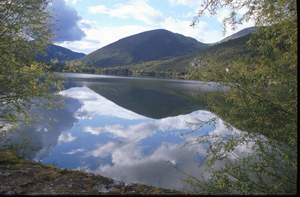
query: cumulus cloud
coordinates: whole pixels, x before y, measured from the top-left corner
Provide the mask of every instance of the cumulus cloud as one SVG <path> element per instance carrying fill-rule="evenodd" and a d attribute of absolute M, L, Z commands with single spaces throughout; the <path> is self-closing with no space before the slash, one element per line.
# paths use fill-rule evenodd
<path fill-rule="evenodd" d="M 108 15 L 112 17 L 123 18 L 130 18 L 144 22 L 147 24 L 152 24 L 161 20 L 162 18 L 162 14 L 157 10 L 152 7 L 144 0 L 131 0 L 127 2 L 122 4 L 119 4 L 111 8 L 105 7 L 107 6 L 101 5 L 92 6 L 89 8 L 89 12 L 95 14 L 104 14 Z"/>
<path fill-rule="evenodd" d="M 64 0 L 66 1 L 66 3 L 72 4 L 76 4 L 81 0 Z"/>
<path fill-rule="evenodd" d="M 207 43 L 216 42 L 245 28 L 254 26 L 255 22 L 252 20 L 249 21 L 244 21 L 243 24 L 237 24 L 235 28 L 233 29 L 230 27 L 226 28 L 226 32 L 222 32 L 219 30 L 209 30 L 208 28 L 209 24 L 206 23 L 207 27 L 203 28 L 203 22 L 205 21 L 201 21 L 196 25 L 196 29 L 200 29 L 198 33 L 194 35 L 190 35 L 192 36 L 200 41 L 209 42 Z M 200 8 L 203 1 L 199 0 L 169 0 L 170 5 L 174 5 L 187 6 L 195 8 L 194 11 L 188 13 L 187 16 L 192 19 L 193 17 L 197 15 L 197 12 Z M 216 19 L 219 23 L 221 28 L 223 24 L 223 20 L 228 17 L 230 16 L 231 10 L 229 7 L 224 7 L 217 10 L 216 15 L 211 16 L 208 12 L 204 12 L 204 16 L 208 17 L 212 17 Z M 241 16 L 245 14 L 247 10 L 248 9 L 244 7 L 244 8 L 238 10 L 234 10 L 236 11 L 238 16 Z M 187 30 L 189 28 L 183 28 Z"/>
<path fill-rule="evenodd" d="M 94 157 L 105 157 L 111 154 L 112 151 L 118 147 L 118 144 L 114 142 L 109 142 L 103 145 L 99 145 L 96 149 L 91 151 L 91 152 L 87 153 Z"/>
<path fill-rule="evenodd" d="M 222 21 L 231 12 L 226 8 L 222 9 L 217 12 L 217 15 L 212 17 L 219 25 L 211 25 L 207 19 L 202 17 L 196 27 L 191 27 L 192 18 L 197 14 L 197 10 L 200 6 L 201 0 L 169 0 L 170 5 L 188 6 L 191 10 L 183 16 L 173 16 L 162 13 L 159 9 L 152 5 L 146 0 L 134 0 L 124 1 L 121 3 L 113 3 L 110 5 L 99 4 L 102 2 L 87 7 L 88 15 L 98 17 L 100 16 L 104 18 L 111 17 L 121 19 L 127 19 L 131 21 L 128 25 L 128 23 L 121 25 L 102 25 L 97 21 L 93 21 L 89 19 L 80 19 L 75 10 L 72 9 L 64 4 L 62 0 L 57 0 L 55 4 L 63 3 L 69 10 L 68 12 L 74 14 L 66 14 L 72 16 L 74 27 L 68 28 L 73 30 L 60 32 L 63 35 L 59 37 L 67 37 L 63 34 L 70 34 L 69 39 L 57 39 L 59 45 L 78 52 L 89 53 L 125 37 L 146 31 L 156 29 L 166 29 L 170 31 L 182 34 L 196 39 L 201 42 L 208 43 L 212 43 L 217 42 L 234 33 L 247 27 L 254 26 L 254 22 L 252 21 L 245 22 L 244 24 L 238 25 L 236 29 L 227 28 L 226 34 L 223 34 L 222 29 Z M 65 0 L 69 6 L 77 4 L 79 0 Z M 237 11 L 239 15 L 243 14 L 246 10 L 242 9 Z M 206 12 L 205 17 L 211 17 Z M 71 24 L 69 19 L 65 19 L 69 24 Z M 62 11 L 60 11 L 61 15 L 64 15 Z M 66 26 L 62 25 L 66 30 Z"/>
<path fill-rule="evenodd" d="M 192 37 L 202 42 L 208 43 L 216 41 L 216 38 L 220 38 L 222 36 L 220 31 L 215 30 L 210 30 L 209 25 L 207 22 L 203 21 L 199 21 L 199 22 L 196 27 L 190 27 L 191 21 L 192 20 L 188 20 L 176 19 L 172 17 L 166 17 L 159 25 L 159 27 L 166 29 L 173 32 L 182 34 L 186 36 Z"/>
<path fill-rule="evenodd" d="M 85 33 L 86 37 L 79 41 L 70 42 L 68 41 L 59 44 L 62 46 L 69 48 L 75 51 L 81 51 L 79 52 L 89 53 L 113 42 L 117 41 L 122 38 L 146 31 L 156 29 L 165 29 L 173 32 L 182 34 L 186 36 L 192 37 L 202 42 L 213 42 L 217 40 L 222 38 L 222 32 L 215 30 L 210 30 L 207 23 L 203 21 L 200 22 L 197 27 L 194 28 L 190 26 L 191 22 L 190 20 L 184 20 L 176 19 L 172 17 L 167 17 L 162 20 L 158 22 L 151 25 L 150 24 L 140 25 L 134 25 L 112 26 L 99 26 L 96 22 L 87 20 L 80 22 L 80 26 Z"/>
<path fill-rule="evenodd" d="M 78 21 L 79 22 L 81 18 L 78 14 L 75 9 L 72 8 L 67 5 L 66 4 L 64 0 L 56 0 L 51 3 L 49 8 L 51 16 L 52 16 L 52 29 L 54 36 L 53 41 L 55 42 L 72 41 L 80 40 L 86 35 L 78 25 Z"/>
<path fill-rule="evenodd" d="M 112 16 L 123 18 L 132 18 L 144 22 L 144 24 L 138 24 L 132 25 L 128 24 L 119 26 L 100 26 L 96 21 L 88 20 L 82 20 L 79 22 L 79 26 L 84 32 L 86 36 L 82 40 L 74 41 L 66 41 L 59 44 L 60 45 L 71 49 L 78 52 L 89 53 L 100 48 L 117 41 L 122 38 L 146 31 L 156 29 L 164 29 L 191 37 L 195 38 L 199 41 L 209 43 L 217 41 L 224 37 L 220 31 L 210 29 L 207 22 L 201 20 L 195 28 L 190 26 L 192 20 L 186 19 L 178 19 L 168 16 L 164 16 L 153 8 L 149 5 L 145 6 L 143 1 L 139 1 L 135 4 L 131 3 L 137 1 L 130 1 L 125 8 L 117 5 L 111 8 L 102 5 L 94 6 L 89 8 L 90 12 L 106 14 Z M 146 8 L 139 8 L 142 4 Z M 148 14 L 144 14 L 146 9 Z M 137 4 L 137 8 L 133 6 Z"/>
<path fill-rule="evenodd" d="M 75 149 L 70 151 L 64 154 L 71 155 L 72 155 L 83 152 L 84 151 L 86 150 L 80 148 L 79 149 Z"/>
<path fill-rule="evenodd" d="M 84 127 L 82 131 L 88 133 L 92 134 L 93 135 L 101 135 L 99 134 L 103 133 L 103 128 L 99 127 L 95 127 L 88 126 Z"/>
<path fill-rule="evenodd" d="M 112 116 L 130 120 L 144 119 L 145 117 L 141 115 L 135 113 L 131 111 L 124 108 L 120 108 L 118 105 L 102 96 L 98 94 L 94 94 L 96 93 L 90 89 L 86 87 L 75 87 L 67 90 L 62 91 L 58 94 L 68 97 L 76 99 L 78 99 L 81 101 L 82 105 L 79 110 L 75 113 L 75 117 L 79 119 L 85 119 L 82 117 L 94 117 L 98 115 L 107 116 Z M 101 108 L 98 107 L 100 104 Z"/>
<path fill-rule="evenodd" d="M 78 41 L 72 41 L 74 42 L 69 41 L 63 42 L 58 45 L 69 48 L 75 51 L 77 51 L 85 53 L 89 53 L 102 47 L 116 41 L 120 39 L 134 34 L 153 29 L 154 28 L 150 26 L 138 25 L 134 25 L 112 26 L 102 26 L 98 25 L 93 21 L 89 21 L 85 20 L 84 23 L 80 23 L 80 25 L 82 29 L 85 33 L 86 35 L 82 40 Z"/>
<path fill-rule="evenodd" d="M 52 154 L 42 157 L 48 160 L 62 162 L 57 164 L 61 166 L 66 165 L 65 160 L 54 159 L 62 151 L 72 161 L 72 165 L 78 169 L 101 174 L 107 176 L 130 182 L 140 182 L 168 188 L 178 189 L 182 187 L 186 187 L 182 181 L 186 176 L 183 172 L 187 173 L 196 177 L 209 176 L 209 172 L 203 168 L 203 162 L 207 153 L 207 148 L 206 144 L 197 142 L 197 135 L 208 134 L 208 138 L 217 135 L 221 137 L 236 135 L 240 133 L 237 129 L 230 130 L 225 126 L 224 122 L 216 117 L 213 113 L 206 111 L 200 110 L 187 114 L 157 119 L 152 119 L 138 115 L 106 99 L 92 90 L 86 87 L 78 87 L 65 90 L 59 94 L 78 100 L 81 104 L 81 108 L 75 107 L 71 110 L 76 114 L 83 109 L 94 118 L 92 121 L 79 119 L 77 123 L 60 134 L 55 140 L 58 140 L 58 147 L 56 146 Z M 229 156 L 233 159 L 238 155 L 252 154 L 252 143 L 239 145 Z M 213 118 L 217 118 L 214 126 L 202 127 L 204 122 Z M 108 113 L 106 106 L 109 104 L 111 115 L 108 120 L 101 121 Z M 53 132 L 41 132 L 45 141 L 49 142 L 48 135 Z M 43 155 L 43 150 L 48 152 L 49 146 L 45 144 L 45 148 L 38 154 Z M 224 166 L 224 162 L 222 162 L 213 167 Z M 122 117 L 118 116 L 116 112 L 122 112 Z M 178 135 L 183 133 L 186 135 Z"/>
<path fill-rule="evenodd" d="M 199 0 L 169 0 L 169 3 L 172 5 L 182 5 L 191 6 L 200 5 L 201 1 Z"/>
<path fill-rule="evenodd" d="M 75 137 L 70 133 L 62 133 L 58 138 L 58 142 L 59 144 L 71 142 L 75 140 L 77 138 Z"/>
<path fill-rule="evenodd" d="M 129 182 L 140 182 L 148 184 L 152 184 L 157 186 L 176 189 L 180 188 L 187 187 L 182 181 L 186 176 L 182 171 L 188 174 L 191 174 L 197 177 L 204 173 L 198 166 L 196 162 L 193 162 L 195 158 L 195 154 L 198 154 L 199 150 L 202 148 L 201 145 L 195 146 L 188 148 L 182 148 L 180 145 L 164 143 L 148 156 L 144 156 L 141 152 L 140 147 L 135 144 L 129 143 L 124 146 L 119 147 L 111 152 L 112 161 L 112 165 L 109 164 L 100 166 L 93 172 L 98 172 L 101 174 L 123 180 Z M 179 170 L 173 167 L 176 166 L 181 169 Z"/>
<path fill-rule="evenodd" d="M 245 28 L 254 26 L 255 25 L 255 21 L 251 20 L 247 21 L 244 21 L 243 24 L 237 24 L 235 28 L 233 30 L 229 25 L 226 29 L 225 35 L 223 35 L 223 37 L 228 36 L 232 34 Z M 223 24 L 224 19 L 229 18 L 232 10 L 226 7 L 224 8 L 219 9 L 216 15 L 216 18 L 220 24 Z M 240 17 L 246 13 L 247 11 L 247 9 L 245 8 L 243 8 L 239 10 L 236 10 L 238 18 L 239 17 Z"/>

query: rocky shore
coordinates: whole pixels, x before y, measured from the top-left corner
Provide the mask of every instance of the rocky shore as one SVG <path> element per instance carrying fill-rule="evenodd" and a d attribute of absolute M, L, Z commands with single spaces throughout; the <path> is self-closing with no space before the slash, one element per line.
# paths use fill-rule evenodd
<path fill-rule="evenodd" d="M 178 194 L 181 192 L 138 184 L 128 184 L 98 175 L 77 171 L 63 169 L 59 169 L 55 167 L 38 163 L 20 158 L 12 151 L 8 150 L 0 150 L 0 194 L 5 194 L 9 195 L 16 194 L 24 194 L 28 195 L 39 194 L 110 194 Z"/>

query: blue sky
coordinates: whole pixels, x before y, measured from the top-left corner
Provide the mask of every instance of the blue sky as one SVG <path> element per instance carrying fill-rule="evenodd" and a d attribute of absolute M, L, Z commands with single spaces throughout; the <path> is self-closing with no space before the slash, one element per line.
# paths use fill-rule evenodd
<path fill-rule="evenodd" d="M 164 29 L 192 37 L 201 42 L 208 43 L 216 42 L 229 35 L 239 30 L 254 25 L 250 22 L 239 26 L 235 31 L 228 29 L 224 36 L 223 31 L 222 20 L 229 14 L 229 10 L 225 9 L 219 10 L 216 16 L 211 16 L 208 15 L 201 17 L 197 26 L 191 27 L 190 25 L 200 6 L 202 0 L 54 0 L 55 8 L 54 12 L 59 13 L 58 21 L 61 20 L 60 27 L 61 31 L 57 31 L 57 34 L 62 34 L 55 39 L 57 44 L 78 52 L 89 53 L 106 45 L 128 36 L 145 31 L 155 29 Z"/>

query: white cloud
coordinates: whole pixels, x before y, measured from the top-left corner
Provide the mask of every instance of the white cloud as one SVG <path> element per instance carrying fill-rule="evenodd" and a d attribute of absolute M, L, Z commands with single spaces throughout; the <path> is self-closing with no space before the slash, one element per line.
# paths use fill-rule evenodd
<path fill-rule="evenodd" d="M 196 15 L 197 10 L 200 6 L 201 0 L 168 0 L 173 5 L 183 5 L 191 7 L 191 11 L 187 13 L 187 16 L 181 17 L 170 16 L 160 12 L 156 7 L 152 7 L 147 0 L 130 0 L 123 3 L 115 4 L 109 7 L 101 4 L 90 6 L 87 11 L 93 15 L 107 15 L 103 16 L 104 20 L 106 16 L 122 19 L 135 19 L 131 24 L 102 26 L 98 21 L 94 21 L 83 19 L 80 22 L 79 27 L 82 29 L 86 36 L 80 41 L 68 41 L 60 43 L 55 43 L 57 44 L 75 51 L 89 53 L 116 41 L 122 38 L 146 31 L 156 29 L 166 29 L 170 31 L 194 38 L 201 42 L 207 43 L 211 43 L 219 41 L 225 37 L 230 35 L 244 28 L 249 27 L 254 25 L 253 20 L 237 26 L 235 30 L 228 28 L 224 36 L 221 28 L 223 19 L 229 15 L 230 11 L 226 8 L 221 9 L 218 11 L 216 16 L 210 16 L 219 22 L 219 26 L 209 24 L 206 18 L 200 18 L 198 25 L 192 28 L 190 25 L 192 21 L 192 16 Z M 246 9 L 238 10 L 238 14 L 244 14 Z M 66 0 L 70 3 L 75 3 L 79 0 Z M 144 22 L 140 24 L 134 23 L 135 20 Z M 205 16 L 208 17 L 209 15 L 206 12 Z"/>
<path fill-rule="evenodd" d="M 129 143 L 111 151 L 112 160 L 112 164 L 100 166 L 95 172 L 99 172 L 101 174 L 123 180 L 129 182 L 139 182 L 149 184 L 153 184 L 162 187 L 178 189 L 182 187 L 185 183 L 181 181 L 187 176 L 181 172 L 183 171 L 197 177 L 204 173 L 198 166 L 197 162 L 193 162 L 197 153 L 202 149 L 201 145 L 194 146 L 189 148 L 182 148 L 180 145 L 164 143 L 159 146 L 154 152 L 149 155 L 145 156 L 141 153 L 140 147 L 135 144 Z M 180 170 L 175 169 L 174 165 L 178 166 Z"/>
<path fill-rule="evenodd" d="M 86 154 L 93 156 L 94 157 L 104 157 L 110 154 L 114 149 L 118 147 L 118 144 L 113 142 L 109 142 L 103 145 L 100 145 L 94 150 Z"/>
<path fill-rule="evenodd" d="M 77 138 L 71 135 L 73 134 L 69 133 L 62 133 L 58 138 L 58 142 L 59 144 L 71 142 L 75 140 Z"/>
<path fill-rule="evenodd" d="M 81 28 L 84 32 L 86 36 L 82 40 L 73 42 L 69 42 L 57 43 L 61 46 L 69 48 L 72 50 L 80 52 L 89 53 L 102 47 L 119 40 L 119 39 L 139 33 L 150 30 L 157 29 L 166 29 L 173 32 L 182 34 L 186 36 L 192 37 L 202 42 L 213 42 L 217 40 L 222 38 L 222 32 L 214 30 L 210 30 L 207 23 L 201 20 L 196 27 L 190 27 L 191 21 L 189 20 L 181 20 L 170 17 L 168 17 L 159 22 L 152 25 L 134 25 L 112 26 L 100 26 L 95 22 L 86 20 L 81 22 Z"/>
<path fill-rule="evenodd" d="M 88 9 L 90 13 L 95 14 L 99 13 L 102 14 L 110 14 L 109 11 L 110 9 L 103 5 L 98 5 L 94 6 L 89 7 L 89 9 Z"/>
<path fill-rule="evenodd" d="M 95 127 L 87 126 L 83 128 L 83 132 L 85 132 L 89 133 L 93 135 L 99 135 L 104 131 L 102 127 Z"/>
<path fill-rule="evenodd" d="M 92 117 L 93 117 L 97 115 L 117 117 L 130 120 L 144 119 L 145 117 L 141 115 L 135 113 L 129 110 L 120 107 L 116 104 L 102 96 L 96 93 L 90 89 L 86 87 L 73 87 L 75 88 L 70 88 L 70 89 L 59 92 L 59 94 L 64 96 L 80 100 L 82 104 L 82 105 L 77 111 L 74 116 L 79 119 L 82 119 L 82 116 L 87 117 L 85 116 Z M 98 107 L 101 106 L 100 108 Z"/>
<path fill-rule="evenodd" d="M 96 138 L 87 146 L 76 149 L 73 147 L 66 151 L 69 157 L 80 158 L 80 162 L 76 165 L 86 166 L 85 170 L 129 182 L 138 182 L 152 184 L 157 184 L 157 186 L 177 189 L 183 186 L 182 180 L 186 175 L 182 171 L 196 177 L 205 176 L 209 176 L 209 172 L 204 170 L 202 164 L 207 155 L 207 147 L 205 143 L 192 143 L 198 140 L 197 135 L 205 134 L 210 142 L 214 141 L 213 136 L 218 135 L 222 141 L 227 135 L 231 136 L 241 134 L 237 129 L 229 130 L 225 125 L 225 123 L 214 114 L 208 111 L 200 110 L 187 114 L 159 119 L 153 119 L 142 116 L 142 119 L 134 119 L 134 121 L 127 121 L 129 117 L 123 114 L 132 115 L 132 112 L 116 104 L 111 104 L 112 102 L 86 87 L 69 88 L 61 92 L 61 94 L 79 100 L 86 112 L 86 114 L 99 115 L 97 118 L 107 114 L 107 110 L 104 106 L 109 105 L 111 112 L 110 120 L 103 125 L 103 122 L 93 121 L 92 126 L 83 121 L 76 125 L 87 125 L 82 130 L 84 133 L 78 137 L 78 144 L 86 144 L 87 139 Z M 241 155 L 252 154 L 253 143 L 238 145 L 235 150 L 229 154 L 229 158 L 233 159 L 237 156 Z M 59 141 L 69 141 L 74 138 L 70 133 L 65 133 L 59 137 Z M 216 118 L 215 125 L 209 125 L 204 123 L 212 118 Z M 224 162 L 222 161 L 211 169 L 220 166 L 224 166 Z M 99 135 L 104 132 L 108 134 L 106 139 Z M 113 112 L 119 112 L 123 113 L 122 118 Z M 168 139 L 164 138 L 160 138 L 161 134 L 169 136 Z M 93 107 L 90 107 L 88 102 L 93 102 Z M 176 141 L 168 141 L 174 137 Z M 95 165 L 85 165 L 89 163 L 95 163 Z M 82 111 L 80 107 L 76 113 Z M 96 136 L 89 136 L 86 132 L 91 134 Z M 105 140 L 101 145 L 101 139 Z M 149 139 L 151 143 L 151 147 L 149 144 Z"/>
<path fill-rule="evenodd" d="M 162 14 L 158 11 L 152 7 L 144 0 L 131 0 L 127 2 L 122 4 L 119 4 L 111 8 L 109 8 L 103 5 L 99 5 L 93 6 L 89 8 L 89 12 L 95 14 L 104 14 L 108 15 L 112 17 L 123 18 L 131 18 L 133 19 L 142 21 L 147 24 L 152 24 L 160 20 L 162 16 Z"/>
<path fill-rule="evenodd" d="M 128 126 L 129 127 L 123 126 L 118 124 L 106 125 L 102 127 L 92 127 L 88 126 L 83 128 L 83 131 L 89 133 L 93 135 L 99 135 L 103 133 L 109 133 L 118 138 L 122 138 L 122 140 L 132 141 L 137 141 L 150 136 L 154 134 L 156 129 L 160 129 L 157 126 L 154 121 L 145 122 L 141 121 L 141 124 L 137 124 Z"/>
<path fill-rule="evenodd" d="M 94 135 L 99 135 L 103 133 L 109 133 L 116 137 L 120 138 L 127 141 L 135 142 L 155 134 L 156 131 L 163 131 L 163 132 L 179 130 L 197 130 L 201 128 L 200 126 L 206 122 L 216 117 L 213 113 L 201 110 L 196 111 L 189 114 L 181 115 L 159 119 L 152 119 L 135 113 L 117 105 L 86 87 L 77 87 L 73 88 L 59 92 L 60 95 L 77 99 L 82 103 L 81 107 L 75 113 L 75 115 L 79 120 L 83 111 L 85 116 L 93 117 L 98 116 L 107 116 L 120 118 L 130 120 L 135 120 L 135 124 L 126 126 L 121 124 L 112 124 L 100 126 L 85 126 L 82 131 Z M 225 128 L 223 122 L 219 121 L 216 128 L 212 133 L 225 135 L 229 130 Z"/>
<path fill-rule="evenodd" d="M 199 4 L 203 1 L 199 0 L 169 0 L 169 3 L 173 5 L 181 5 L 192 6 L 201 5 Z"/>
<path fill-rule="evenodd" d="M 202 42 L 208 43 L 216 41 L 217 38 L 221 38 L 222 36 L 221 32 L 220 32 L 216 30 L 211 30 L 208 23 L 204 21 L 200 20 L 196 27 L 191 27 L 191 21 L 189 20 L 181 20 L 170 17 L 168 17 L 158 25 L 160 26 L 158 27 L 166 29 L 173 32 L 182 34 L 186 36 L 192 37 Z"/>
<path fill-rule="evenodd" d="M 66 3 L 71 4 L 76 4 L 81 0 L 65 0 Z"/>
<path fill-rule="evenodd" d="M 85 21 L 85 22 L 82 28 L 86 36 L 81 40 L 80 41 L 70 42 L 56 43 L 59 45 L 70 49 L 76 51 L 85 53 L 89 53 L 102 47 L 118 40 L 125 37 L 138 33 L 152 29 L 151 26 L 137 25 L 112 26 L 101 26 L 92 21 Z"/>
<path fill-rule="evenodd" d="M 252 20 L 248 21 L 244 21 L 243 24 L 238 24 L 234 30 L 230 27 L 226 28 L 226 31 L 224 35 L 222 31 L 221 31 L 215 26 L 211 26 L 203 19 L 201 17 L 199 22 L 195 27 L 195 29 L 199 29 L 197 33 L 190 33 L 188 34 L 200 41 L 210 43 L 216 42 L 241 30 L 245 28 L 254 26 L 255 22 Z M 200 7 L 202 1 L 200 0 L 169 0 L 170 3 L 174 5 L 183 5 L 190 6 L 195 8 L 194 11 L 188 13 L 187 16 L 191 18 L 197 15 L 197 10 L 201 8 Z M 231 11 L 229 8 L 225 7 L 218 10 L 217 9 L 216 15 L 211 15 L 207 12 L 205 12 L 203 16 L 207 17 L 214 18 L 218 21 L 220 25 L 219 27 L 222 27 L 224 19 L 230 16 Z M 248 9 L 244 8 L 237 10 L 236 11 L 239 17 L 246 13 Z M 188 31 L 186 27 L 185 28 L 177 29 L 177 30 L 184 31 L 182 30 Z M 216 28 L 213 31 L 212 28 Z"/>
<path fill-rule="evenodd" d="M 79 148 L 77 149 L 75 149 L 70 151 L 64 154 L 72 155 L 83 152 L 84 151 L 86 150 Z"/>
<path fill-rule="evenodd" d="M 232 34 L 237 32 L 245 28 L 254 26 L 255 24 L 256 23 L 252 20 L 248 21 L 244 21 L 243 24 L 240 24 L 236 25 L 235 29 L 232 29 L 229 25 L 226 29 L 225 35 L 222 35 L 222 38 L 232 35 Z M 219 10 L 218 11 L 215 17 L 219 22 L 219 23 L 223 25 L 223 23 L 224 19 L 229 17 L 231 12 L 232 11 L 228 8 L 223 8 Z M 237 13 L 238 17 L 239 17 L 246 13 L 247 10 L 244 7 L 243 9 L 237 10 Z"/>

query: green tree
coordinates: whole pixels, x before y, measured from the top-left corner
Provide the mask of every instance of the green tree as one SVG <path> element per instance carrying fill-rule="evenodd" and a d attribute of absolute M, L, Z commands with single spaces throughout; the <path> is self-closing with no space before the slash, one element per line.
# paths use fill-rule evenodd
<path fill-rule="evenodd" d="M 13 122 L 22 117 L 25 117 L 27 107 L 29 102 L 33 97 L 40 96 L 50 97 L 49 91 L 56 86 L 54 76 L 48 70 L 47 66 L 34 61 L 37 53 L 41 52 L 44 47 L 49 43 L 51 35 L 49 27 L 49 17 L 47 9 L 48 4 L 48 0 L 0 0 L 0 85 L 0 127 L 2 127 L 8 122 Z"/>
<path fill-rule="evenodd" d="M 207 12 L 213 15 L 217 13 L 219 9 L 226 8 L 233 12 L 224 20 L 225 30 L 228 26 L 235 27 L 239 24 L 249 20 L 255 21 L 257 31 L 252 36 L 247 44 L 249 52 L 227 64 L 212 59 L 205 65 L 200 67 L 191 75 L 193 79 L 217 81 L 231 88 L 224 96 L 210 97 L 210 110 L 235 127 L 248 132 L 255 141 L 257 147 L 255 157 L 238 158 L 233 162 L 228 160 L 228 164 L 222 169 L 214 172 L 208 181 L 192 181 L 192 183 L 208 193 L 232 193 L 261 194 L 296 193 L 297 155 L 297 56 L 297 12 L 296 1 L 292 0 L 205 0 L 197 16 L 192 23 L 196 25 L 200 17 Z M 213 149 L 232 151 L 235 146 L 245 142 L 248 138 L 244 137 L 222 144 L 223 149 L 219 147 Z M 212 157 L 207 160 L 212 163 L 221 158 L 212 150 Z M 262 140 L 259 136 L 262 134 L 267 137 L 267 141 Z M 247 10 L 243 13 L 239 13 L 239 10 Z"/>

